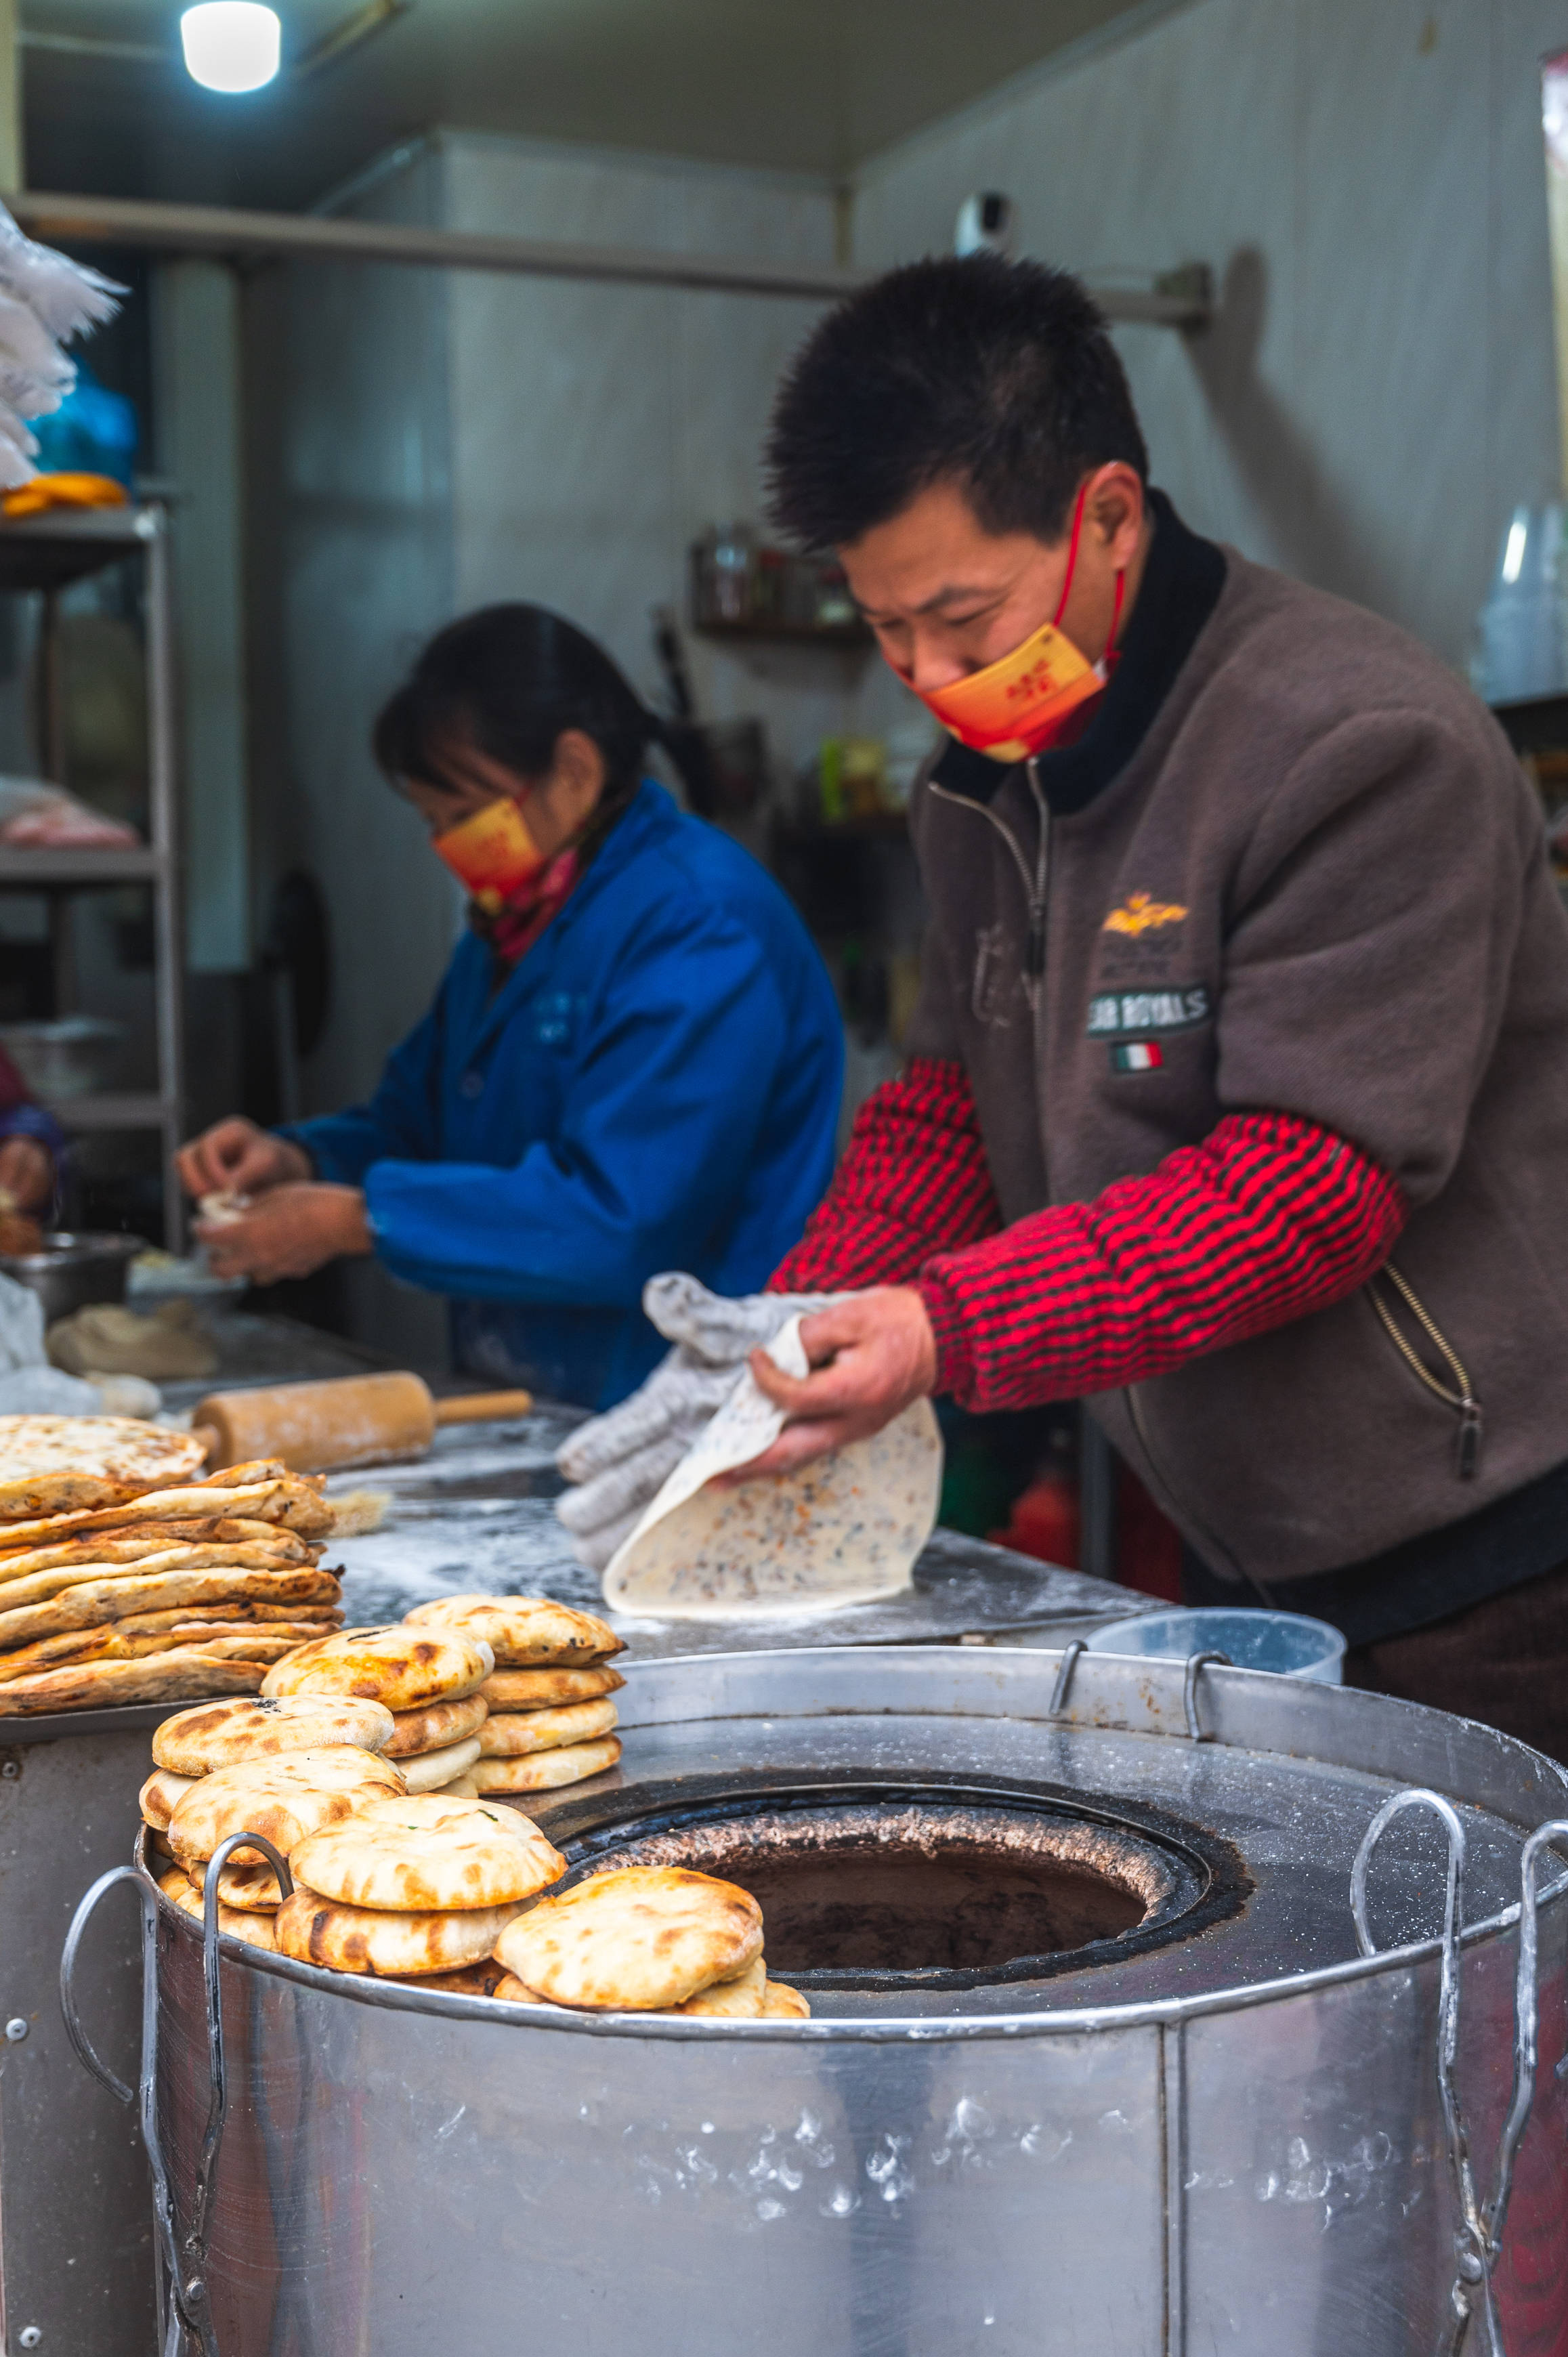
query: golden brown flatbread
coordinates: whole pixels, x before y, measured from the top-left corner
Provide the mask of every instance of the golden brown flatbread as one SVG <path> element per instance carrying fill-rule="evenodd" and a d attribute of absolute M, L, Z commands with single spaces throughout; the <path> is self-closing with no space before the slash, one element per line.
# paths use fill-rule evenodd
<path fill-rule="evenodd" d="M 467 1771 L 435 1788 L 430 1797 L 477 1799 L 481 1797 L 471 1772 Z"/>
<path fill-rule="evenodd" d="M 204 1459 L 204 1445 L 193 1436 L 131 1418 L 15 1415 L 0 1416 L 0 1521 L 13 1522 L 80 1507 L 97 1508 L 188 1480 Z"/>
<path fill-rule="evenodd" d="M 221 1870 L 219 1880 L 220 1904 L 248 1912 L 274 1912 L 282 1900 L 282 1888 L 275 1871 L 266 1861 L 252 1865 L 239 1865 L 231 1858 Z M 206 1876 L 209 1868 L 205 1862 L 198 1861 L 190 1868 L 190 1880 L 205 1894 Z"/>
<path fill-rule="evenodd" d="M 210 1519 L 218 1510 L 225 1515 L 257 1519 L 270 1525 L 288 1528 L 306 1539 L 326 1539 L 333 1531 L 332 1513 L 319 1491 L 303 1476 L 288 1474 L 224 1491 L 220 1510 L 211 1483 L 127 1495 L 120 1504 L 48 1513 L 0 1527 L 0 1534 L 8 1548 L 51 1544 L 73 1534 L 96 1530 L 131 1531 L 143 1524 Z"/>
<path fill-rule="evenodd" d="M 811 2007 L 804 1996 L 792 1986 L 770 1979 L 766 1982 L 762 2009 L 762 2018 L 811 2018 Z"/>
<path fill-rule="evenodd" d="M 0 1684 L 55 1667 L 80 1666 L 99 1660 L 133 1660 L 171 1650 L 191 1647 L 269 1664 L 295 1646 L 330 1631 L 330 1625 L 315 1619 L 294 1623 L 274 1620 L 252 1625 L 175 1611 L 163 1615 L 130 1616 L 127 1620 L 82 1631 L 73 1631 L 0 1655 Z M 138 1624 L 141 1618 L 165 1623 L 150 1630 Z"/>
<path fill-rule="evenodd" d="M 301 1842 L 289 1862 L 297 1880 L 317 1894 L 348 1906 L 401 1912 L 465 1910 L 521 1902 L 561 1878 L 567 1864 L 536 1825 L 516 1811 L 486 1807 L 481 1803 L 432 1796 L 367 1803 L 346 1820 Z"/>
<path fill-rule="evenodd" d="M 606 1738 L 524 1757 L 479 1759 L 470 1772 L 480 1793 L 514 1794 L 567 1786 L 586 1780 L 615 1767 L 621 1756 L 621 1744 L 616 1737 Z"/>
<path fill-rule="evenodd" d="M 501 2002 L 543 2004 L 549 2001 L 529 1988 L 511 1973 L 503 1971 L 489 1993 L 494 2000 Z"/>
<path fill-rule="evenodd" d="M 309 1566 L 275 1570 L 233 1567 L 161 1571 L 138 1570 L 79 1581 L 44 1602 L 0 1613 L 0 1650 L 8 1650 L 69 1631 L 99 1626 L 152 1609 L 199 1608 L 209 1602 L 261 1601 L 301 1607 L 317 1602 L 337 1604 L 341 1586 L 333 1575 Z"/>
<path fill-rule="evenodd" d="M 346 1746 L 385 1753 L 392 1726 L 392 1714 L 381 1705 L 331 1695 L 217 1701 L 184 1711 L 164 1721 L 154 1732 L 151 1749 L 156 1765 L 195 1779 L 240 1762 L 325 1747 Z"/>
<path fill-rule="evenodd" d="M 478 1964 L 453 1971 L 426 1975 L 390 1975 L 383 1977 L 403 1981 L 412 1986 L 471 1996 L 492 1997 L 500 1981 L 507 1977 L 503 1969 L 491 1958 L 486 1958 Z"/>
<path fill-rule="evenodd" d="M 248 1829 L 268 1839 L 285 1857 L 308 1835 L 348 1815 L 369 1801 L 403 1792 L 403 1779 L 396 1766 L 360 1748 L 339 1746 L 289 1753 L 277 1758 L 239 1763 L 204 1776 L 175 1808 L 166 1833 L 177 1857 L 187 1867 L 211 1856 L 229 1835 Z M 260 1862 L 263 1853 L 243 1847 L 233 1854 L 240 1863 Z"/>
<path fill-rule="evenodd" d="M 680 2005 L 719 1980 L 732 1980 L 763 1953 L 762 1911 L 752 1895 L 734 1883 L 678 1868 L 628 1867 L 597 1874 L 557 1897 L 544 1898 L 507 1927 L 495 1943 L 495 1955 L 525 1984 L 553 2002 L 592 2009 L 660 2010 Z"/>
<path fill-rule="evenodd" d="M 491 1714 L 479 1729 L 478 1739 L 483 1757 L 515 1757 L 547 1751 L 581 1743 L 608 1733 L 618 1723 L 618 1714 L 614 1700 L 606 1697 L 553 1707 L 542 1707 L 527 1712 Z"/>
<path fill-rule="evenodd" d="M 223 1658 L 198 1648 L 188 1646 L 141 1660 L 96 1662 L 45 1672 L 0 1684 L 0 1717 L 123 1706 L 145 1702 L 184 1702 L 204 1695 L 252 1693 L 259 1690 L 266 1672 L 264 1663 Z"/>
<path fill-rule="evenodd" d="M 156 1769 L 140 1789 L 139 1804 L 144 1822 L 160 1834 L 166 1831 L 174 1807 L 197 1780 L 193 1777 L 173 1773 L 165 1769 Z"/>
<path fill-rule="evenodd" d="M 750 2019 L 762 2017 L 767 1979 L 765 1964 L 760 1953 L 742 1973 L 733 1978 L 714 1984 L 669 2010 L 676 2014 L 696 2018 Z"/>
<path fill-rule="evenodd" d="M 541 1667 L 495 1670 L 479 1691 L 492 1712 L 518 1712 L 599 1698 L 625 1687 L 626 1679 L 612 1668 Z"/>
<path fill-rule="evenodd" d="M 415 1607 L 404 1618 L 412 1625 L 461 1631 L 489 1642 L 499 1667 L 548 1665 L 587 1667 L 626 1649 L 623 1641 L 603 1620 L 542 1597 L 470 1595 L 443 1597 Z"/>
<path fill-rule="evenodd" d="M 299 1889 L 272 1918 L 278 1951 L 298 1961 L 349 1973 L 390 1977 L 425 1976 L 478 1964 L 487 1956 L 515 1910 L 510 1905 L 448 1912 L 428 1911 L 405 1912 L 344 1907 Z"/>
<path fill-rule="evenodd" d="M 0 1602 L 19 1601 L 5 1592 L 8 1583 L 47 1571 L 62 1570 L 78 1577 L 83 1565 L 98 1568 L 123 1564 L 135 1564 L 176 1547 L 264 1544 L 281 1565 L 317 1560 L 321 1550 L 287 1530 L 249 1518 L 211 1517 L 200 1522 L 143 1524 L 132 1533 L 91 1532 L 43 1546 L 14 1549 L 0 1554 Z"/>
<path fill-rule="evenodd" d="M 310 1551 L 268 1543 L 212 1542 L 191 1544 L 177 1542 L 143 1557 L 122 1563 L 96 1561 L 90 1555 L 0 1585 L 0 1620 L 6 1620 L 14 1613 L 71 1590 L 85 1583 L 155 1577 L 168 1571 L 223 1568 L 238 1570 L 285 1569 L 311 1563 Z"/>
<path fill-rule="evenodd" d="M 479 1738 L 476 1735 L 438 1750 L 402 1759 L 397 1762 L 403 1773 L 409 1792 L 424 1794 L 445 1791 L 456 1779 L 468 1774 L 479 1759 Z"/>
<path fill-rule="evenodd" d="M 276 1950 L 273 1917 L 268 1913 L 236 1910 L 225 1905 L 220 1896 L 218 1920 L 220 1932 L 263 1950 Z M 173 1904 L 200 1923 L 204 1922 L 204 1902 L 202 1891 L 177 1867 L 158 1878 L 158 1888 Z"/>
<path fill-rule="evenodd" d="M 479 1732 L 489 1707 L 478 1692 L 455 1701 L 445 1701 L 395 1714 L 392 1737 L 381 1748 L 386 1757 L 403 1760 L 446 1748 Z"/>
<path fill-rule="evenodd" d="M 382 1701 L 393 1713 L 422 1708 L 434 1702 L 458 1699 L 476 1692 L 494 1666 L 489 1646 L 456 1631 L 427 1631 L 393 1625 L 348 1630 L 302 1648 L 271 1674 L 264 1690 L 269 1695 L 323 1693 L 349 1695 Z"/>

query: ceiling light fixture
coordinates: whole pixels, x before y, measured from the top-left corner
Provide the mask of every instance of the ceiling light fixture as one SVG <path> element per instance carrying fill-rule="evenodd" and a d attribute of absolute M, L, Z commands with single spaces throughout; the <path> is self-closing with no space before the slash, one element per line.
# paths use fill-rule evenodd
<path fill-rule="evenodd" d="M 281 24 L 276 11 L 256 0 L 202 0 L 181 15 L 180 28 L 185 64 L 192 79 L 206 88 L 231 95 L 261 89 L 278 75 L 281 55 Z"/>

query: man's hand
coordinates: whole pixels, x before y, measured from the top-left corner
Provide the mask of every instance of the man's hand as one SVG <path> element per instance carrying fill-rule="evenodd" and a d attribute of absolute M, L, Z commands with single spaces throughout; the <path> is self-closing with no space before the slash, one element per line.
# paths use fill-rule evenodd
<path fill-rule="evenodd" d="M 219 1277 L 246 1276 L 261 1285 L 309 1275 L 329 1260 L 343 1254 L 366 1254 L 373 1249 L 361 1189 L 335 1184 L 311 1182 L 276 1185 L 269 1189 L 242 1217 L 220 1223 L 199 1222 L 195 1232 L 206 1250 L 209 1265 Z"/>
<path fill-rule="evenodd" d="M 20 1133 L 0 1142 L 0 1189 L 9 1196 L 17 1211 L 29 1212 L 46 1208 L 52 1200 L 54 1189 L 54 1163 L 47 1146 L 37 1138 Z"/>
<path fill-rule="evenodd" d="M 253 1196 L 287 1183 L 310 1180 L 313 1173 L 309 1157 L 299 1146 L 268 1133 L 246 1118 L 235 1116 L 220 1122 L 179 1150 L 176 1165 L 181 1183 L 194 1200 L 220 1191 Z"/>
<path fill-rule="evenodd" d="M 787 1411 L 791 1420 L 770 1448 L 751 1463 L 721 1479 L 724 1486 L 792 1470 L 881 1429 L 911 1403 L 931 1392 L 937 1374 L 937 1347 L 923 1301 L 911 1287 L 883 1287 L 855 1296 L 801 1322 L 800 1336 L 812 1371 L 804 1380 L 787 1375 L 762 1350 L 752 1352 L 748 1365 L 765 1395 Z"/>

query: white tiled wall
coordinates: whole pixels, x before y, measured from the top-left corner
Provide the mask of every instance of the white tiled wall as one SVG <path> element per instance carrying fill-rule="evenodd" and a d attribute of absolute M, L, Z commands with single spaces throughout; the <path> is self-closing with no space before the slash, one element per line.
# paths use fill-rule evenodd
<path fill-rule="evenodd" d="M 1155 474 L 1195 525 L 1394 617 L 1461 664 L 1509 508 L 1550 493 L 1558 473 L 1538 70 L 1540 54 L 1568 40 L 1568 16 L 1547 0 L 1197 0 L 1120 45 L 1011 89 L 866 167 L 854 206 L 854 259 L 875 267 L 949 246 L 958 203 L 973 188 L 1000 187 L 1019 204 L 1022 251 L 1089 272 L 1159 270 L 1195 258 L 1213 264 L 1224 292 L 1220 325 L 1203 339 L 1142 327 L 1117 331 L 1152 447 Z"/>

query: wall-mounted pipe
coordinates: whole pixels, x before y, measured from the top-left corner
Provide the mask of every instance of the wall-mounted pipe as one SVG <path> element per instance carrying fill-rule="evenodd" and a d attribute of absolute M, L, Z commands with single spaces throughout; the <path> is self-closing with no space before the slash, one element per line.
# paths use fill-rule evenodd
<path fill-rule="evenodd" d="M 31 234 L 55 242 L 80 242 L 240 259 L 354 260 L 701 290 L 832 300 L 868 283 L 871 274 L 854 269 L 523 239 L 327 216 L 242 210 L 145 200 L 27 192 L 10 199 L 12 210 Z M 1097 286 L 1091 289 L 1111 320 L 1192 329 L 1208 325 L 1213 312 L 1208 265 L 1196 264 L 1152 281 L 1148 287 Z"/>

